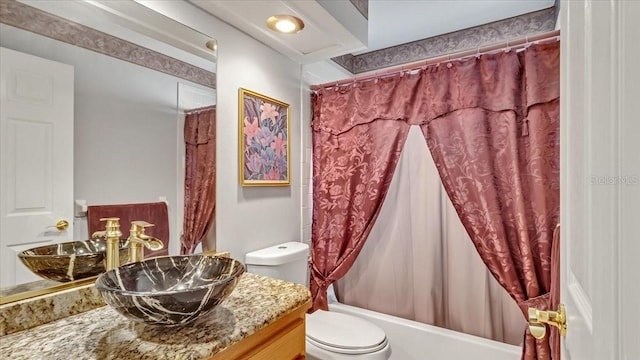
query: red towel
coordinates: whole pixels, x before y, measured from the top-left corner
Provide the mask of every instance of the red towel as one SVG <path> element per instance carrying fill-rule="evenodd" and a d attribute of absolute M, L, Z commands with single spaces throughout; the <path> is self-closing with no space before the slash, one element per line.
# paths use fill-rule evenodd
<path fill-rule="evenodd" d="M 168 255 L 169 235 L 168 205 L 164 202 L 155 202 L 153 203 L 119 204 L 113 205 L 102 205 L 88 206 L 87 211 L 87 219 L 88 223 L 89 237 L 96 231 L 100 231 L 105 229 L 105 222 L 100 222 L 100 218 L 116 217 L 120 218 L 120 225 L 123 239 L 129 237 L 131 224 L 132 221 L 145 221 L 155 225 L 145 229 L 145 234 L 152 236 L 160 240 L 164 243 L 163 249 L 156 251 L 151 251 L 145 248 L 144 253 L 145 258 Z"/>

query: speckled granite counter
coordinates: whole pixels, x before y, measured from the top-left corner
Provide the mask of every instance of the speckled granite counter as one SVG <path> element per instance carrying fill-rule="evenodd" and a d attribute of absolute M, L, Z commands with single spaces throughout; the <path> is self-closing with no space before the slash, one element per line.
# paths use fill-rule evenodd
<path fill-rule="evenodd" d="M 273 322 L 285 314 L 309 301 L 310 297 L 309 291 L 302 286 L 245 272 L 232 294 L 211 313 L 195 322 L 182 327 L 154 327 L 132 322 L 108 307 L 103 307 L 59 320 L 27 330 L 0 337 L 0 354 L 5 359 L 205 359 L 223 350 Z"/>
<path fill-rule="evenodd" d="M 64 318 L 101 307 L 106 306 L 102 296 L 92 283 L 73 288 L 33 297 L 0 305 L 0 337 L 6 335 L 31 328 Z"/>

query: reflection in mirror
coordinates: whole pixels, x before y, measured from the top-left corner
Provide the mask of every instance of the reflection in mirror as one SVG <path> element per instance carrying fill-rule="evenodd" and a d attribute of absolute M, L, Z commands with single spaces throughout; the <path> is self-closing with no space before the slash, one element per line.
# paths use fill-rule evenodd
<path fill-rule="evenodd" d="M 62 283 L 41 278 L 25 267 L 18 259 L 18 254 L 29 249 L 66 242 L 89 239 L 85 205 L 124 204 L 166 201 L 169 214 L 169 254 L 179 254 L 183 220 L 184 184 L 184 113 L 194 109 L 215 106 L 215 40 L 161 15 L 133 1 L 55 2 L 3 0 L 0 4 L 0 45 L 2 49 L 1 130 L 0 165 L 2 173 L 0 225 L 0 304 L 95 281 L 91 278 Z M 73 226 L 57 227 L 61 220 L 72 222 Z M 123 237 L 128 236 L 128 224 L 122 224 Z"/>

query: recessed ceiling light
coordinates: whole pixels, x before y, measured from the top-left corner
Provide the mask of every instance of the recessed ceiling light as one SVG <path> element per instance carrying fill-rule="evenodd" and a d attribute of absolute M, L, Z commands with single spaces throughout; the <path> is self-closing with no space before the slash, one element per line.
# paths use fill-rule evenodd
<path fill-rule="evenodd" d="M 290 15 L 275 15 L 267 18 L 267 26 L 272 30 L 277 32 L 290 34 L 300 32 L 304 27 L 304 22 L 300 18 Z"/>

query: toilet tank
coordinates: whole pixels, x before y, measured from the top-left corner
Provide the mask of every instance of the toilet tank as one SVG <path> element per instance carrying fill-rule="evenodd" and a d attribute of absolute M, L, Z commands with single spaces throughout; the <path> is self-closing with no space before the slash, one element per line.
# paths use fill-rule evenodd
<path fill-rule="evenodd" d="M 246 254 L 245 261 L 247 272 L 253 273 L 283 280 L 307 286 L 308 280 L 308 263 L 309 249 L 308 245 L 300 242 L 289 242 L 257 250 Z"/>

